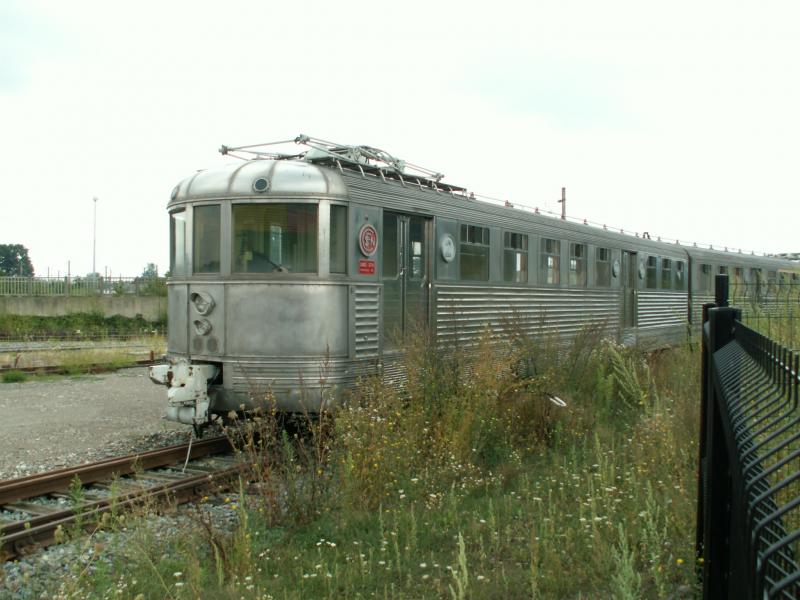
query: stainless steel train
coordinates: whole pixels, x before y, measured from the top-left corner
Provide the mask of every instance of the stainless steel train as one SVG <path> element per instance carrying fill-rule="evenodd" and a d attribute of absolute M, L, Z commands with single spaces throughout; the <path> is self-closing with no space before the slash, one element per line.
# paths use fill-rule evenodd
<path fill-rule="evenodd" d="M 502 330 L 510 318 L 569 337 L 588 324 L 600 324 L 621 342 L 663 345 L 685 338 L 688 326 L 698 323 L 702 304 L 712 300 L 714 274 L 727 271 L 735 283 L 758 283 L 766 289 L 782 281 L 800 281 L 800 262 L 697 248 L 628 235 L 477 199 L 464 188 L 444 183 L 440 174 L 407 164 L 374 147 L 338 145 L 300 135 L 295 141 L 303 151 L 288 154 L 270 153 L 270 144 L 221 150 L 244 161 L 192 174 L 173 189 L 169 203 L 171 275 L 168 285 L 168 364 L 151 368 L 151 379 L 168 387 L 168 419 L 201 427 L 216 415 L 254 405 L 269 389 L 281 411 L 318 411 L 323 389 L 351 387 L 360 375 L 380 368 L 387 377 L 398 376 L 399 339 L 417 322 L 427 323 L 442 344 L 470 343 L 489 327 Z"/>

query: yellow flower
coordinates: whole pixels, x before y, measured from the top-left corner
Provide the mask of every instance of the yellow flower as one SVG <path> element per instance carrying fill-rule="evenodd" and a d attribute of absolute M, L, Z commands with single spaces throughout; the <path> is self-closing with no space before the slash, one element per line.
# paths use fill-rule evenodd
<path fill-rule="evenodd" d="M 684 560 L 680 558 L 679 557 L 676 561 L 676 563 L 679 567 L 680 566 L 684 563 Z"/>

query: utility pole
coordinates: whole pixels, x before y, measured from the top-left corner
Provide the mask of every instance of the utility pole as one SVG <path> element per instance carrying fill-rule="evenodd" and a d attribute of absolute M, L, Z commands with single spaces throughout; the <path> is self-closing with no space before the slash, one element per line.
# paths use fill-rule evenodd
<path fill-rule="evenodd" d="M 94 208 L 93 215 L 93 255 L 92 274 L 96 273 L 96 210 L 98 198 L 93 196 L 93 204 Z"/>
<path fill-rule="evenodd" d="M 561 217 L 562 220 L 566 220 L 566 194 L 565 192 L 566 188 L 562 186 L 561 195 L 561 199 L 557 201 L 562 204 Z"/>

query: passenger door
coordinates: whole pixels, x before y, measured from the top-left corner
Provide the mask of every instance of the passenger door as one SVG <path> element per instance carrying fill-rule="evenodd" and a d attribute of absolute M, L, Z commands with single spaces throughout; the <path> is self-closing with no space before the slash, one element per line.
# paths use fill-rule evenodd
<path fill-rule="evenodd" d="M 623 308 L 622 323 L 623 329 L 632 328 L 636 326 L 636 294 L 638 267 L 637 252 L 622 251 L 622 278 Z"/>
<path fill-rule="evenodd" d="M 430 241 L 432 222 L 431 218 L 384 211 L 383 220 L 382 271 L 383 295 L 383 330 L 384 350 L 397 348 L 409 330 L 416 324 L 428 324 L 430 268 Z"/>

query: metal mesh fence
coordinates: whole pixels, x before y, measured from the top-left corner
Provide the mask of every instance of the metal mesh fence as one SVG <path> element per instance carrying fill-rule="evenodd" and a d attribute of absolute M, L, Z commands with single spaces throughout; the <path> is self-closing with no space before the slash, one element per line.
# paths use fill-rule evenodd
<path fill-rule="evenodd" d="M 730 304 L 741 309 L 743 323 L 778 343 L 793 349 L 800 348 L 800 282 L 776 281 L 763 283 L 734 283 L 730 285 Z"/>
<path fill-rule="evenodd" d="M 166 296 L 166 278 L 160 277 L 59 277 L 0 277 L 0 296 L 81 296 L 104 295 L 123 295 Z"/>

